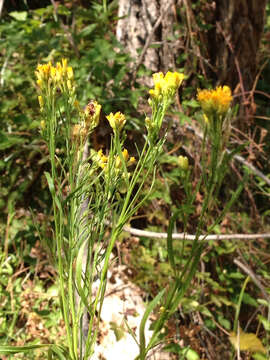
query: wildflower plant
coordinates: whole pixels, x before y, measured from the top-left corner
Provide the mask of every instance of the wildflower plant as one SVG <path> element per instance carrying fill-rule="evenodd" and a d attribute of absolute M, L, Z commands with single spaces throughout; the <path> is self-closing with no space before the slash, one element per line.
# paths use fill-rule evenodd
<path fill-rule="evenodd" d="M 89 359 L 93 354 L 99 331 L 99 325 L 106 288 L 107 274 L 114 246 L 125 225 L 147 199 L 154 184 L 157 159 L 162 152 L 165 136 L 160 137 L 162 122 L 168 108 L 174 100 L 177 91 L 185 76 L 177 72 L 157 73 L 153 75 L 154 88 L 149 91 L 152 114 L 145 119 L 146 132 L 145 143 L 135 156 L 130 155 L 124 145 L 126 116 L 119 111 L 108 115 L 107 119 L 113 131 L 109 151 L 89 149 L 89 136 L 99 124 L 101 105 L 95 101 L 91 101 L 82 109 L 76 97 L 76 86 L 72 67 L 68 65 L 67 60 L 63 59 L 54 66 L 51 62 L 37 66 L 36 73 L 39 105 L 41 114 L 40 131 L 48 146 L 51 167 L 51 171 L 45 173 L 52 198 L 54 219 L 53 240 L 49 247 L 58 272 L 59 292 L 62 313 L 65 325 L 67 338 L 67 346 L 45 345 L 32 345 L 19 348 L 5 347 L 5 353 L 13 353 L 26 351 L 30 349 L 48 346 L 48 358 L 79 360 Z M 176 219 L 181 216 L 186 230 L 192 205 L 202 182 L 193 191 L 190 179 L 191 171 L 188 158 L 181 156 L 177 159 L 181 178 L 186 195 L 186 203 L 180 205 L 173 214 L 170 221 L 167 240 L 168 258 L 174 274 L 173 281 L 168 285 L 168 289 L 162 289 L 149 304 L 141 321 L 138 340 L 130 330 L 139 347 L 139 354 L 136 359 L 145 360 L 149 351 L 161 341 L 163 326 L 179 305 L 194 276 L 203 248 L 203 243 L 198 240 L 203 231 L 204 219 L 215 200 L 230 158 L 225 151 L 229 135 L 232 93 L 228 87 L 198 91 L 198 99 L 204 113 L 204 129 L 202 179 L 205 189 L 205 195 L 195 237 L 188 260 L 181 268 L 176 265 L 172 232 Z M 153 326 L 151 340 L 146 345 L 145 336 L 145 328 L 146 322 L 151 313 L 161 303 L 159 315 Z M 142 190 L 148 178 L 152 178 L 152 185 L 146 196 Z M 207 163 L 207 141 L 210 148 L 210 168 Z M 237 193 L 225 208 L 225 211 L 237 197 Z M 84 323 L 85 315 L 88 322 L 86 329 Z M 220 216 L 215 223 L 221 220 Z M 185 241 L 182 245 L 183 252 Z"/>
<path fill-rule="evenodd" d="M 202 160 L 203 178 L 204 184 L 207 189 L 207 196 L 211 202 L 212 207 L 217 196 L 222 182 L 226 173 L 229 162 L 232 157 L 232 152 L 230 155 L 227 151 L 228 142 L 230 134 L 231 125 L 231 121 L 233 113 L 231 105 L 233 100 L 231 90 L 228 86 L 219 86 L 215 89 L 211 90 L 198 90 L 197 97 L 199 103 L 203 111 L 203 127 L 204 135 L 203 139 Z M 207 160 L 208 154 L 207 145 L 210 150 L 210 155 Z M 210 172 L 206 170 L 210 168 Z M 211 205 L 208 202 L 208 207 Z"/>
<path fill-rule="evenodd" d="M 218 200 L 219 191 L 233 154 L 227 152 L 232 112 L 231 104 L 232 100 L 231 90 L 228 86 L 218 87 L 214 90 L 198 90 L 197 98 L 203 112 L 203 124 L 204 134 L 202 146 L 202 172 L 201 177 L 194 190 L 191 180 L 191 171 L 188 158 L 180 155 L 177 160 L 181 182 L 186 196 L 185 200 L 173 210 L 168 229 L 167 240 L 168 259 L 173 271 L 173 278 L 167 289 L 162 289 L 150 303 L 147 308 L 140 326 L 140 352 L 136 359 L 144 360 L 151 349 L 164 341 L 164 328 L 167 321 L 177 309 L 190 286 L 195 275 L 199 261 L 204 248 L 205 242 L 200 240 L 204 239 L 214 227 L 221 222 L 224 216 L 231 206 L 235 202 L 243 187 L 244 180 L 232 195 L 231 199 L 224 205 L 221 214 L 205 229 L 213 207 Z M 204 193 L 202 207 L 196 228 L 195 238 L 192 243 L 188 257 L 184 263 L 184 249 L 188 240 L 183 241 L 177 245 L 178 253 L 174 251 L 175 244 L 172 234 L 176 220 L 180 218 L 183 224 L 183 233 L 186 233 L 190 215 L 194 213 L 194 203 L 199 190 Z M 163 74 L 154 75 L 155 89 L 150 91 L 152 108 L 154 113 L 161 111 L 157 100 L 165 87 Z M 153 310 L 159 303 L 160 308 L 159 315 L 151 327 L 153 331 L 150 341 L 146 345 L 144 332 L 146 321 Z M 181 255 L 176 259 L 176 253 Z M 234 153 L 240 150 L 236 149 Z"/>
<path fill-rule="evenodd" d="M 49 358 L 56 356 L 62 359 L 83 360 L 89 359 L 93 354 L 98 334 L 100 317 L 106 288 L 107 273 L 113 248 L 124 226 L 148 197 L 141 195 L 144 184 L 150 176 L 154 185 L 156 161 L 162 151 L 165 137 L 159 138 L 159 133 L 165 113 L 174 98 L 175 94 L 183 79 L 183 75 L 176 73 L 154 74 L 155 92 L 150 91 L 150 103 L 152 107 L 152 117 L 146 120 L 147 135 L 144 146 L 136 156 L 131 156 L 124 146 L 126 116 L 120 112 L 108 114 L 107 119 L 113 131 L 110 149 L 106 153 L 102 149 L 86 151 L 89 145 L 89 136 L 99 122 L 101 107 L 96 101 L 92 101 L 82 109 L 76 98 L 76 86 L 72 67 L 68 65 L 67 60 L 63 59 L 55 66 L 51 63 L 37 66 L 36 75 L 41 116 L 40 131 L 48 145 L 51 167 L 51 171 L 45 173 L 53 201 L 54 224 L 53 239 L 50 249 L 57 268 L 62 312 L 67 335 L 67 347 L 49 346 Z M 83 320 L 86 313 L 88 318 L 88 328 L 84 329 Z M 99 279 L 97 288 L 93 286 L 95 279 Z M 64 143 L 64 154 L 59 150 Z"/>

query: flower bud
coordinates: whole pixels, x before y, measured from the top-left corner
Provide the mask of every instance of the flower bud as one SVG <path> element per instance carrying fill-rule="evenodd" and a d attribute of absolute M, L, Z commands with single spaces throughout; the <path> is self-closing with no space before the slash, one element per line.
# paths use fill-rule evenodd
<path fill-rule="evenodd" d="M 187 157 L 185 156 L 180 155 L 178 158 L 178 163 L 180 167 L 183 171 L 187 171 L 189 166 L 189 162 Z"/>
<path fill-rule="evenodd" d="M 120 132 L 125 124 L 126 122 L 126 120 L 125 115 L 120 112 L 114 113 L 116 114 L 111 113 L 107 116 L 106 117 L 109 122 L 110 125 L 114 132 Z"/>
<path fill-rule="evenodd" d="M 41 112 L 43 111 L 44 107 L 44 100 L 42 96 L 40 95 L 39 94 L 38 99 Z"/>

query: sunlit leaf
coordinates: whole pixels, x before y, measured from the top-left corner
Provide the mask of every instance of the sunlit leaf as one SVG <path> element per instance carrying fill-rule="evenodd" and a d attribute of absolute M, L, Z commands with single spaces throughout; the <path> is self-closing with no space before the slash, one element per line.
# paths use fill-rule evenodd
<path fill-rule="evenodd" d="M 9 15 L 10 16 L 14 18 L 15 20 L 20 21 L 25 21 L 27 18 L 27 11 L 22 11 L 20 12 L 16 11 L 12 11 L 14 12 L 10 12 Z"/>
<path fill-rule="evenodd" d="M 258 319 L 262 322 L 263 325 L 265 330 L 268 331 L 270 331 L 270 321 L 264 317 L 260 315 L 258 315 Z"/>
<path fill-rule="evenodd" d="M 231 332 L 229 337 L 230 341 L 236 349 L 240 348 L 241 351 L 259 352 L 266 353 L 266 350 L 263 345 L 260 339 L 253 333 L 245 333 L 240 330 L 240 334 L 239 335 L 235 334 L 237 333 Z"/>

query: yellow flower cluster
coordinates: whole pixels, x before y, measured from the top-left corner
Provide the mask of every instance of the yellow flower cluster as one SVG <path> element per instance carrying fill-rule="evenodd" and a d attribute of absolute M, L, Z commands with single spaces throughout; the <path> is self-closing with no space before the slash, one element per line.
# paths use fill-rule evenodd
<path fill-rule="evenodd" d="M 97 154 L 96 160 L 98 165 L 103 169 L 107 170 L 108 168 L 108 164 L 109 158 L 105 155 L 104 155 L 102 150 L 99 150 Z M 130 157 L 127 149 L 125 149 L 122 151 L 122 155 L 126 164 L 126 166 L 129 166 L 135 163 L 135 159 L 134 157 Z M 115 162 L 114 166 L 116 170 L 117 170 L 121 169 L 122 165 L 122 161 L 119 155 L 115 157 Z"/>
<path fill-rule="evenodd" d="M 127 149 L 124 149 L 122 152 L 123 157 L 127 166 L 129 166 L 135 163 L 135 157 L 130 157 L 128 152 Z M 121 168 L 121 164 L 122 164 L 120 156 L 117 156 L 116 158 L 115 165 L 117 169 Z"/>
<path fill-rule="evenodd" d="M 198 90 L 197 97 L 198 100 L 202 108 L 202 109 L 207 117 L 215 114 L 220 115 L 225 115 L 227 112 L 230 106 L 232 99 L 231 89 L 227 86 L 223 86 L 223 87 L 220 86 L 213 90 Z"/>
<path fill-rule="evenodd" d="M 168 71 L 165 76 L 162 72 L 161 72 L 153 74 L 154 85 L 154 89 L 150 89 L 149 93 L 152 99 L 159 101 L 163 98 L 173 98 L 175 95 L 176 91 L 180 86 L 182 82 L 184 79 L 184 74 L 176 72 L 172 72 Z"/>
<path fill-rule="evenodd" d="M 96 160 L 99 166 L 103 169 L 107 167 L 108 162 L 108 158 L 105 154 L 104 156 L 102 149 L 100 149 L 97 154 Z"/>
<path fill-rule="evenodd" d="M 116 114 L 111 113 L 107 116 L 106 117 L 109 122 L 109 123 L 111 127 L 115 133 L 121 131 L 126 122 L 126 120 L 125 115 L 120 112 L 114 113 Z"/>
<path fill-rule="evenodd" d="M 73 68 L 67 65 L 67 59 L 62 59 L 62 62 L 57 62 L 56 67 L 53 66 L 51 62 L 43 65 L 39 64 L 35 73 L 37 78 L 37 85 L 41 88 L 51 86 L 58 86 L 62 92 L 63 91 L 68 90 L 68 92 L 74 92 L 74 77 Z"/>

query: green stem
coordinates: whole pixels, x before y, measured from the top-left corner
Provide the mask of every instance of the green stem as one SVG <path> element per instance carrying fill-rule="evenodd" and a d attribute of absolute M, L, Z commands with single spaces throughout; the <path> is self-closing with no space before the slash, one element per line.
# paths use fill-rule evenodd
<path fill-rule="evenodd" d="M 63 240 L 62 228 L 64 219 L 63 218 L 62 209 L 57 209 L 57 204 L 56 199 L 57 195 L 56 190 L 53 196 L 53 207 L 55 228 L 56 246 L 58 267 L 60 288 L 60 292 L 63 308 L 63 315 L 66 327 L 68 344 L 71 354 L 71 358 L 75 360 L 76 356 L 73 350 L 72 340 L 72 336 L 70 330 L 68 311 L 68 305 L 66 301 L 65 286 L 65 281 L 63 265 L 62 252 L 62 238 Z M 52 101 L 50 114 L 49 119 L 49 147 L 50 159 L 51 167 L 52 179 L 54 186 L 57 184 L 56 170 L 55 159 L 55 126 L 56 122 L 55 105 L 54 101 Z"/>
<path fill-rule="evenodd" d="M 250 279 L 249 276 L 248 276 L 245 281 L 242 288 L 240 293 L 239 298 L 237 305 L 235 316 L 233 330 L 236 334 L 237 333 L 238 323 L 239 316 L 241 307 L 241 305 L 244 293 L 247 285 Z"/>

